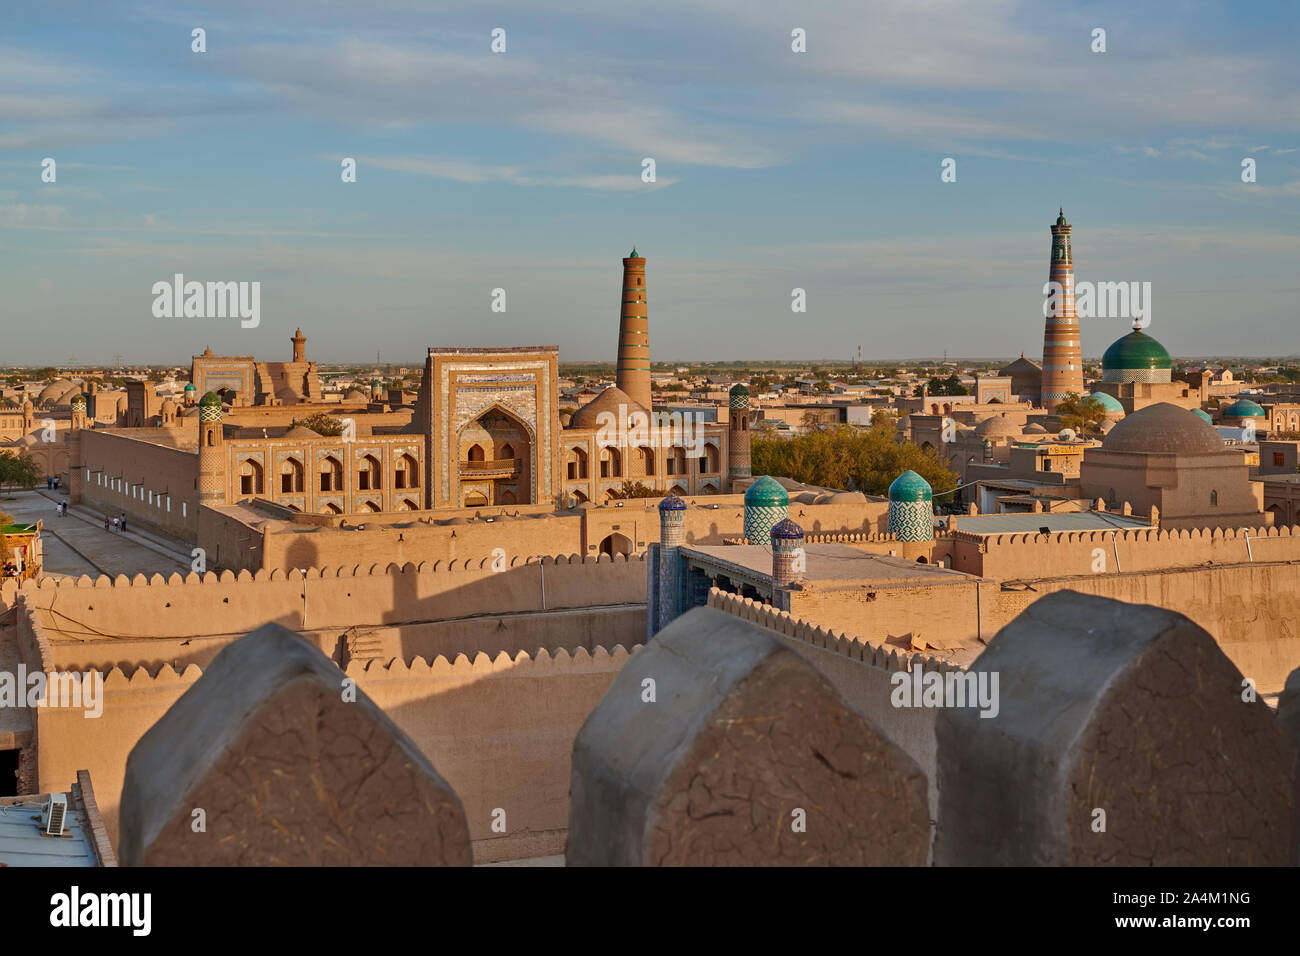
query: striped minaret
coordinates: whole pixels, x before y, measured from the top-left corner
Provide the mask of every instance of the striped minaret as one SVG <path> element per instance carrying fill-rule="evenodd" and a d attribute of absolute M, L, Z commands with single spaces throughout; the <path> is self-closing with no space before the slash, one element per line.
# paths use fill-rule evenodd
<path fill-rule="evenodd" d="M 652 410 L 649 343 L 645 280 L 645 260 L 634 248 L 629 257 L 623 259 L 623 277 L 616 382 L 618 387 L 636 402 L 648 410 Z"/>
<path fill-rule="evenodd" d="M 1042 373 L 1041 405 L 1050 413 L 1068 393 L 1082 394 L 1084 389 L 1080 334 L 1075 305 L 1075 291 L 1070 238 L 1072 228 L 1066 221 L 1062 209 L 1055 225 L 1050 228 L 1053 236 L 1049 276 L 1051 281 L 1059 286 L 1059 295 L 1052 289 L 1047 296 Z"/>

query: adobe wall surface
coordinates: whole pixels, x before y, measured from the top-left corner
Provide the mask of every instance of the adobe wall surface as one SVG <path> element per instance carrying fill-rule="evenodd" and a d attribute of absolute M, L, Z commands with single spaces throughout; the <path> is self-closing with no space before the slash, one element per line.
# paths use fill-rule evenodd
<path fill-rule="evenodd" d="M 121 430 L 106 432 L 84 429 L 80 433 L 85 471 L 82 496 L 84 505 L 108 514 L 126 513 L 130 519 L 188 541 L 196 540 L 198 532 L 197 492 L 195 485 L 198 466 L 195 452 L 133 438 Z M 114 487 L 109 480 L 121 478 L 121 488 Z"/>
<path fill-rule="evenodd" d="M 242 521 L 237 514 L 203 508 L 199 544 L 207 550 L 209 565 L 241 570 L 284 569 L 395 562 L 446 561 L 491 554 L 499 546 L 508 562 L 519 556 L 564 553 L 596 555 L 605 536 L 616 533 L 627 538 L 636 552 L 659 540 L 658 499 L 628 500 L 623 508 L 604 507 L 559 514 L 541 513 L 527 506 L 481 512 L 493 521 L 474 520 L 455 525 L 430 523 L 461 512 L 437 512 L 396 520 L 388 514 L 367 522 L 354 515 L 349 520 L 366 528 L 306 527 L 279 522 L 264 530 Z M 810 534 L 881 534 L 887 532 L 887 501 L 819 505 L 791 504 L 790 515 Z M 718 509 L 703 504 L 688 507 L 684 517 L 687 544 L 719 544 L 743 532 L 743 500 L 738 496 L 720 496 Z M 698 499 L 711 505 L 713 499 Z"/>
<path fill-rule="evenodd" d="M 1085 532 L 980 536 L 959 531 L 936 540 L 935 556 L 950 557 L 952 569 L 1001 580 L 1092 574 L 1099 557 L 1104 557 L 1107 570 L 1141 571 L 1254 561 L 1258 562 L 1300 560 L 1300 526 L 1247 529 L 1144 529 L 1120 532 Z"/>
<path fill-rule="evenodd" d="M 1209 632 L 1219 646 L 1245 676 L 1254 680 L 1258 692 L 1265 695 L 1279 694 L 1289 673 L 1300 666 L 1300 616 L 1294 596 L 1300 586 L 1300 565 L 1291 563 L 1252 564 L 1191 568 L 1162 572 L 1137 572 L 1022 581 L 1033 590 L 1001 591 L 984 604 L 984 634 L 993 635 L 1032 602 L 1050 592 L 1067 589 L 1137 604 L 1149 604 L 1182 613 Z"/>
<path fill-rule="evenodd" d="M 947 584 L 932 586 L 860 587 L 821 591 L 790 591 L 790 612 L 796 617 L 836 631 L 847 631 L 877 643 L 911 633 L 923 637 L 936 647 L 945 647 L 974 639 L 980 635 L 979 602 L 976 591 L 981 581 L 973 578 L 969 583 Z M 993 633 L 985 624 L 983 633 L 987 637 Z"/>
<path fill-rule="evenodd" d="M 119 638 L 186 637 L 217 633 L 247 633 L 272 620 L 298 632 L 372 625 L 395 624 L 536 611 L 645 603 L 644 556 L 586 559 L 575 556 L 516 562 L 494 572 L 491 558 L 447 564 L 314 569 L 308 572 L 231 572 L 143 577 L 42 579 L 26 583 L 20 592 L 49 625 L 80 641 L 102 635 Z M 0 591 L 0 601 L 12 601 L 20 591 L 10 586 Z"/>

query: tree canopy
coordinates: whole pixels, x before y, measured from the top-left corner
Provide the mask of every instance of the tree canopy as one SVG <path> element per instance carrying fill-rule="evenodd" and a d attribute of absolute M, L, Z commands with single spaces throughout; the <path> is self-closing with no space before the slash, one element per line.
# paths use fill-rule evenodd
<path fill-rule="evenodd" d="M 6 451 L 0 453 L 0 487 L 15 486 L 23 488 L 33 488 L 44 478 L 41 466 L 29 455 L 24 452 L 16 454 Z"/>
<path fill-rule="evenodd" d="M 1099 400 L 1092 396 L 1085 396 L 1071 392 L 1056 405 L 1055 413 L 1064 427 L 1072 429 L 1080 436 L 1095 436 L 1100 434 L 1100 424 L 1105 420 L 1106 409 Z"/>
<path fill-rule="evenodd" d="M 957 478 L 935 452 L 922 449 L 914 443 L 897 440 L 892 422 L 882 417 L 877 424 L 866 430 L 847 425 L 835 425 L 802 435 L 784 439 L 754 437 L 751 452 L 753 474 L 790 478 L 804 483 L 877 495 L 886 494 L 890 484 L 905 470 L 913 470 L 930 483 L 937 497 L 956 488 Z"/>

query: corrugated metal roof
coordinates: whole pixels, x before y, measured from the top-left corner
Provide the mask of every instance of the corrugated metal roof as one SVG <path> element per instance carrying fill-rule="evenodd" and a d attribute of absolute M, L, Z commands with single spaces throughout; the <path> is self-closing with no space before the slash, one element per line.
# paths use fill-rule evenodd
<path fill-rule="evenodd" d="M 953 526 L 959 531 L 985 535 L 1029 533 L 1039 532 L 1044 527 L 1048 528 L 1050 533 L 1075 531 L 1124 530 L 1150 527 L 1148 520 L 1101 512 L 1068 512 L 1064 513 L 1033 513 L 969 516 L 957 516 Z"/>
<path fill-rule="evenodd" d="M 96 857 L 83 820 L 74 808 L 70 796 L 65 826 L 65 837 L 44 836 L 39 829 L 39 819 L 44 801 L 34 798 L 29 802 L 0 805 L 0 863 L 13 867 L 93 867 L 97 865 Z"/>

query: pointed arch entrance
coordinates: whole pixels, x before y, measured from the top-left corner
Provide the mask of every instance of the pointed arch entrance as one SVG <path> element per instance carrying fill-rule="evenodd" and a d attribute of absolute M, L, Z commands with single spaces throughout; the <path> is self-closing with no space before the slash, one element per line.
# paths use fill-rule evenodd
<path fill-rule="evenodd" d="M 463 507 L 504 504 L 529 504 L 535 501 L 532 455 L 535 440 L 532 431 L 524 421 L 500 404 L 494 404 L 465 424 L 458 434 L 457 477 L 459 504 Z"/>

